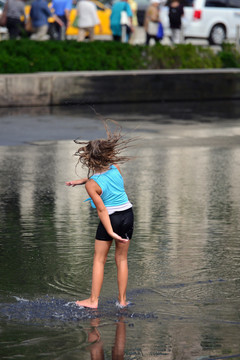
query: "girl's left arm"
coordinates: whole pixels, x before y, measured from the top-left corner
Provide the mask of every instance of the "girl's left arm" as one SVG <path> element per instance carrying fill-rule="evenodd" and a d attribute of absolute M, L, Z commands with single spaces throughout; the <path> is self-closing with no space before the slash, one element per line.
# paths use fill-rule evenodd
<path fill-rule="evenodd" d="M 86 183 L 85 187 L 88 193 L 95 205 L 98 213 L 99 218 L 107 232 L 113 239 L 123 242 L 125 242 L 129 241 L 128 239 L 124 239 L 113 231 L 109 215 L 107 210 L 102 200 L 100 195 L 101 193 L 101 189 L 97 183 L 93 180 L 91 180 Z"/>
<path fill-rule="evenodd" d="M 77 185 L 82 185 L 86 184 L 86 183 L 88 180 L 88 178 L 84 178 L 80 179 L 71 181 L 67 181 L 66 184 L 67 186 L 71 186 L 73 187 Z"/>

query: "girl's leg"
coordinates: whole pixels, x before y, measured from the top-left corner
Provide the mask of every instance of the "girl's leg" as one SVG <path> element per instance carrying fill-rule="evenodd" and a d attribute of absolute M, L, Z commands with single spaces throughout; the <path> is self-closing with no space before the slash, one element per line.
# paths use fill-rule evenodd
<path fill-rule="evenodd" d="M 112 350 L 112 360 L 119 360 L 124 359 L 125 346 L 126 340 L 126 324 L 123 317 L 117 322 L 116 334 L 115 337 L 115 342 L 114 346 Z"/>
<path fill-rule="evenodd" d="M 115 259 L 117 267 L 117 275 L 118 283 L 119 295 L 118 297 L 120 305 L 125 306 L 127 305 L 126 297 L 126 293 L 128 278 L 128 263 L 127 258 L 130 241 L 126 243 L 122 243 L 116 240 Z"/>
<path fill-rule="evenodd" d="M 97 308 L 98 306 L 98 302 L 102 285 L 104 276 L 104 266 L 106 262 L 107 256 L 112 243 L 112 241 L 105 241 L 95 240 L 95 249 L 93 265 L 92 278 L 92 289 L 90 298 L 87 299 L 82 301 L 77 301 L 76 303 L 77 305 L 86 307 L 91 308 Z"/>

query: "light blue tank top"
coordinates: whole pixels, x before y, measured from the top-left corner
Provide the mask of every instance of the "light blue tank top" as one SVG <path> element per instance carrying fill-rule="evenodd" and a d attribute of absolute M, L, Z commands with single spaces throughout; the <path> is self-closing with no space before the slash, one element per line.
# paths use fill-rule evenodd
<path fill-rule="evenodd" d="M 90 179 L 94 180 L 98 184 L 102 190 L 101 199 L 102 197 L 103 202 L 106 207 L 117 206 L 123 205 L 128 202 L 128 198 L 124 188 L 124 182 L 122 177 L 120 173 L 117 168 L 112 164 L 109 169 L 105 172 L 100 174 L 94 174 Z M 84 201 L 91 200 L 91 206 L 96 209 L 96 207 L 91 198 Z"/>

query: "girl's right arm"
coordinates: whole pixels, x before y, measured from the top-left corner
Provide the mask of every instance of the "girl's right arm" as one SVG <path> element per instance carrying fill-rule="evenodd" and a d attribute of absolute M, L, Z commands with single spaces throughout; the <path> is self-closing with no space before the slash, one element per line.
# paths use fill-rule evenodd
<path fill-rule="evenodd" d="M 73 187 L 77 185 L 82 185 L 86 184 L 86 183 L 88 180 L 88 178 L 83 178 L 81 179 L 75 180 L 66 182 L 67 187 L 68 186 L 72 186 Z"/>
<path fill-rule="evenodd" d="M 89 195 L 94 203 L 96 207 L 99 218 L 107 232 L 112 238 L 121 242 L 125 243 L 129 241 L 129 239 L 125 239 L 120 236 L 114 232 L 111 223 L 109 215 L 107 210 L 101 198 L 101 189 L 97 183 L 96 183 L 92 180 L 90 180 L 86 185 L 86 189 Z"/>

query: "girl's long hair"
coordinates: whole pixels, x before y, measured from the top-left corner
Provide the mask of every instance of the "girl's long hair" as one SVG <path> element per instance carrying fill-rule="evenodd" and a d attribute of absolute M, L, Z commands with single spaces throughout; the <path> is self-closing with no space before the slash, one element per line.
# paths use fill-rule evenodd
<path fill-rule="evenodd" d="M 78 161 L 76 167 L 80 162 L 82 165 L 82 167 L 88 167 L 88 178 L 97 170 L 105 169 L 112 164 L 116 163 L 123 163 L 131 159 L 131 157 L 123 155 L 120 154 L 131 145 L 128 144 L 135 140 L 131 138 L 125 139 L 121 133 L 121 128 L 115 121 L 111 121 L 117 126 L 114 132 L 111 132 L 108 125 L 105 119 L 104 126 L 106 131 L 107 137 L 106 139 L 99 139 L 88 141 L 74 140 L 75 144 L 81 145 L 74 155 L 78 157 Z"/>

